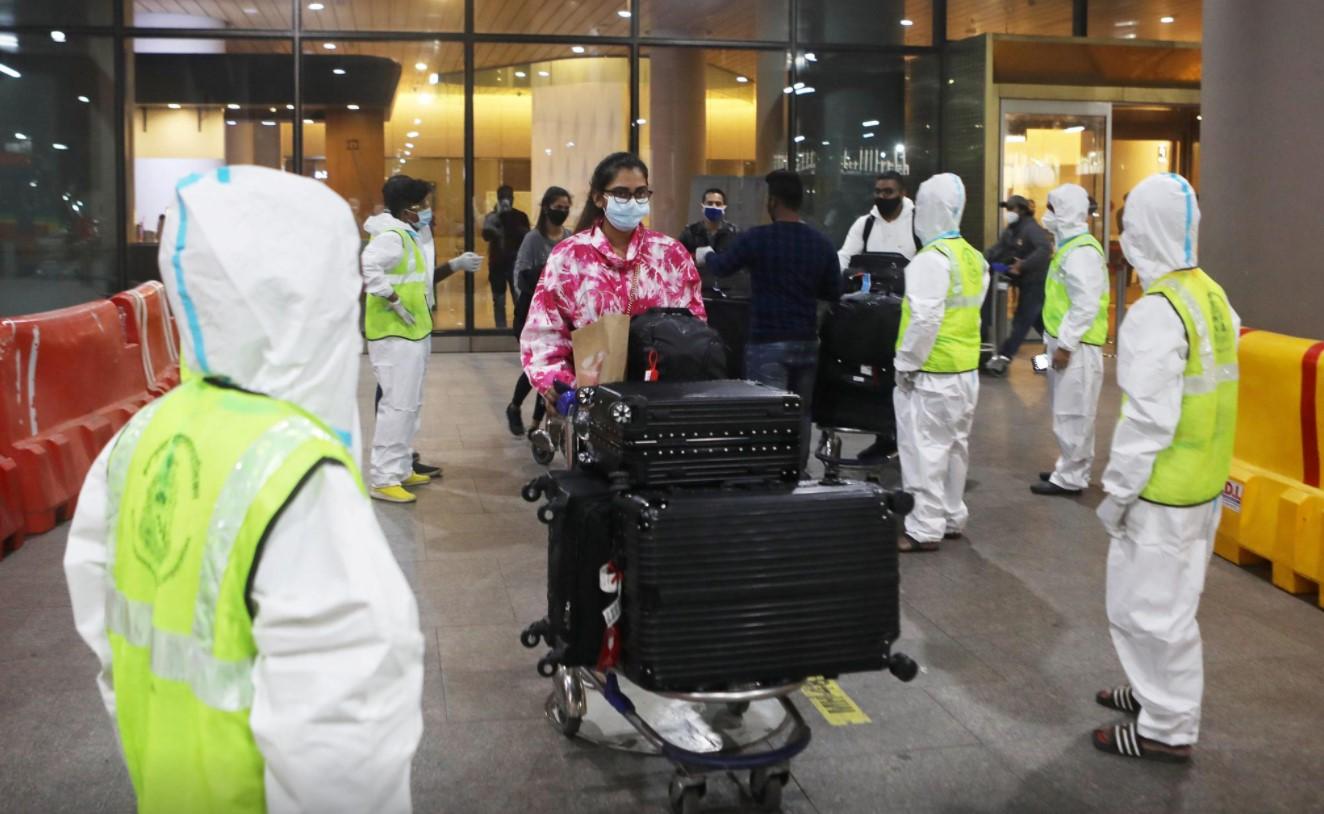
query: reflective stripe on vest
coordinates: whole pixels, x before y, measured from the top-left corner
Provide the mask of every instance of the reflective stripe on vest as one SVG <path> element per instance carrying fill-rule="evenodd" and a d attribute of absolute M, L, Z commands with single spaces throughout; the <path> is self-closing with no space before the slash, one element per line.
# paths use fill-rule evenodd
<path fill-rule="evenodd" d="M 1049 334 L 1055 337 L 1060 336 L 1061 324 L 1072 305 L 1063 270 L 1068 253 L 1079 247 L 1089 247 L 1098 252 L 1100 258 L 1099 271 L 1105 278 L 1102 295 L 1093 322 L 1080 339 L 1083 344 L 1102 345 L 1107 341 L 1108 323 L 1108 309 L 1110 298 L 1106 267 L 1102 261 L 1106 255 L 1102 247 L 1094 237 L 1087 232 L 1068 239 L 1055 253 L 1052 259 L 1045 284 L 1045 297 L 1042 315 L 1045 328 Z"/>
<path fill-rule="evenodd" d="M 1223 290 L 1199 268 L 1172 272 L 1157 281 L 1146 291 L 1146 295 L 1165 297 L 1182 320 L 1188 340 L 1188 354 L 1184 376 L 1180 418 L 1171 445 L 1157 456 L 1142 498 L 1155 503 L 1174 506 L 1189 506 L 1207 503 L 1221 494 L 1229 473 L 1235 435 L 1238 377 L 1237 348 L 1231 313 Z"/>
<path fill-rule="evenodd" d="M 388 274 L 388 278 L 403 307 L 414 319 L 414 326 L 407 325 L 391 307 L 386 299 L 375 295 L 367 295 L 364 312 L 364 329 L 366 338 L 372 340 L 394 337 L 416 340 L 429 336 L 433 327 L 431 310 L 428 305 L 428 284 L 431 277 L 423 250 L 412 232 L 402 229 L 391 229 L 401 240 L 403 252 L 395 267 Z"/>
<path fill-rule="evenodd" d="M 949 282 L 942 322 L 929 355 L 922 367 L 922 371 L 934 373 L 959 373 L 978 369 L 980 349 L 980 314 L 985 297 L 984 284 L 984 263 L 982 255 L 960 236 L 934 240 L 919 253 L 934 251 L 942 254 L 946 260 Z M 910 299 L 904 298 L 896 348 L 902 347 L 911 318 Z"/>

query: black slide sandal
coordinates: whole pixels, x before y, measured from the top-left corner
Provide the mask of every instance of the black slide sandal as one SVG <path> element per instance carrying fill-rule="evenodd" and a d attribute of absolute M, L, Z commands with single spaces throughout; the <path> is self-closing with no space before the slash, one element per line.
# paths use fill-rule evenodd
<path fill-rule="evenodd" d="M 1122 712 L 1135 714 L 1141 710 L 1141 703 L 1135 698 L 1132 688 L 1126 684 L 1110 689 L 1100 690 L 1095 697 L 1096 703 L 1107 708 Z"/>
<path fill-rule="evenodd" d="M 1096 749 L 1109 754 L 1173 764 L 1185 764 L 1191 762 L 1191 746 L 1170 747 L 1140 736 L 1135 723 L 1129 723 L 1095 729 L 1090 739 Z"/>

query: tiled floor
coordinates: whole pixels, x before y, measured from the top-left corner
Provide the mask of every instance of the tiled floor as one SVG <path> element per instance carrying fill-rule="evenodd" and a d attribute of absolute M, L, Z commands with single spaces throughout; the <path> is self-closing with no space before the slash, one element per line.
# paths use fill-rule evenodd
<path fill-rule="evenodd" d="M 1055 453 L 1047 427 L 1044 384 L 1019 364 L 1010 380 L 984 380 L 972 449 L 969 540 L 903 559 L 904 649 L 925 667 L 919 679 L 907 686 L 884 674 L 847 676 L 841 683 L 874 722 L 864 726 L 830 727 L 809 704 L 800 704 L 814 727 L 814 743 L 795 763 L 784 810 L 796 812 L 1131 811 L 1324 811 L 1318 768 L 1324 761 L 1324 615 L 1310 603 L 1281 593 L 1259 575 L 1214 559 L 1201 612 L 1207 664 L 1204 732 L 1194 765 L 1183 768 L 1129 762 L 1096 754 L 1086 739 L 1091 727 L 1114 719 L 1091 701 L 1092 691 L 1122 679 L 1109 640 L 1103 606 L 1105 537 L 1092 513 L 1098 491 L 1078 500 L 1033 498 L 1026 486 Z M 447 467 L 444 481 L 424 489 L 415 507 L 378 506 L 378 515 L 415 590 L 428 642 L 424 739 L 414 766 L 414 805 L 419 812 L 629 812 L 665 810 L 668 767 L 663 761 L 604 751 L 561 738 L 542 718 L 548 683 L 534 673 L 535 655 L 516 642 L 520 627 L 544 613 L 544 530 L 516 490 L 537 471 L 524 445 L 507 435 L 501 414 L 517 372 L 510 355 L 437 355 L 429 375 L 422 453 Z M 0 565 L 0 811 L 131 811 L 132 799 L 110 727 L 93 687 L 94 661 L 74 633 L 60 567 L 64 530 L 38 538 Z M 719 812 L 746 807 L 734 783 L 713 784 L 706 802 Z M 1110 386 L 1101 409 L 1102 449 L 1119 399 Z M 361 387 L 365 415 L 370 415 L 372 383 L 366 365 Z"/>

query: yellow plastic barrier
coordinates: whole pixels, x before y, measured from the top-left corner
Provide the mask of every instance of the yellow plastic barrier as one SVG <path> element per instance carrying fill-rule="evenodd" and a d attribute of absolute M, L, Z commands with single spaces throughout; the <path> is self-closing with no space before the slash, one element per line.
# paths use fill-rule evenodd
<path fill-rule="evenodd" d="M 1240 381 L 1236 445 L 1230 478 L 1224 491 L 1221 521 L 1215 543 L 1215 552 L 1236 564 L 1270 561 L 1274 585 L 1293 593 L 1317 592 L 1324 581 L 1324 491 L 1320 487 L 1321 442 L 1324 432 L 1324 343 L 1260 331 L 1251 331 L 1242 336 L 1239 351 Z M 1318 602 L 1324 608 L 1324 594 L 1319 595 Z"/>

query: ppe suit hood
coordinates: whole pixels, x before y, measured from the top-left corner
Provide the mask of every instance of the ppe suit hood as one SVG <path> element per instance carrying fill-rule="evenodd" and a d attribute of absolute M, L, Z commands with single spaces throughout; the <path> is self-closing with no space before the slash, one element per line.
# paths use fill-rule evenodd
<path fill-rule="evenodd" d="M 1155 281 L 1173 270 L 1193 267 L 1198 264 L 1198 233 L 1200 210 L 1192 186 L 1180 175 L 1168 173 L 1150 176 L 1135 187 L 1125 200 L 1121 246 L 1128 261 L 1136 269 L 1143 287 L 1147 289 Z"/>
<path fill-rule="evenodd" d="M 1064 184 L 1049 192 L 1047 199 L 1052 211 L 1044 215 L 1044 226 L 1050 226 L 1059 245 L 1064 241 L 1088 231 L 1089 196 L 1084 188 L 1076 184 Z"/>
<path fill-rule="evenodd" d="M 416 229 L 388 212 L 383 212 L 371 216 L 365 220 L 363 228 L 366 233 L 373 237 L 390 230 L 402 229 L 413 233 L 424 253 L 427 267 L 431 269 L 437 265 L 435 255 L 436 247 L 431 228 Z M 434 287 L 429 284 L 427 292 L 427 300 L 429 307 L 435 306 Z"/>
<path fill-rule="evenodd" d="M 365 232 L 374 237 L 379 234 L 392 229 L 401 229 L 413 231 L 413 227 L 388 212 L 383 212 L 371 216 L 366 219 L 363 227 Z"/>
<path fill-rule="evenodd" d="M 175 202 L 167 214 L 157 262 L 179 327 L 183 361 L 191 375 L 223 377 L 246 389 L 289 401 L 321 418 L 346 444 L 357 462 L 359 456 L 357 390 L 360 353 L 358 231 L 347 203 L 325 185 L 297 175 L 254 166 L 234 166 L 184 178 L 177 186 Z"/>
<path fill-rule="evenodd" d="M 966 201 L 964 185 L 958 176 L 948 173 L 931 176 L 921 184 L 916 195 L 914 207 L 914 227 L 916 235 L 925 246 L 940 238 L 958 236 L 964 207 Z"/>

